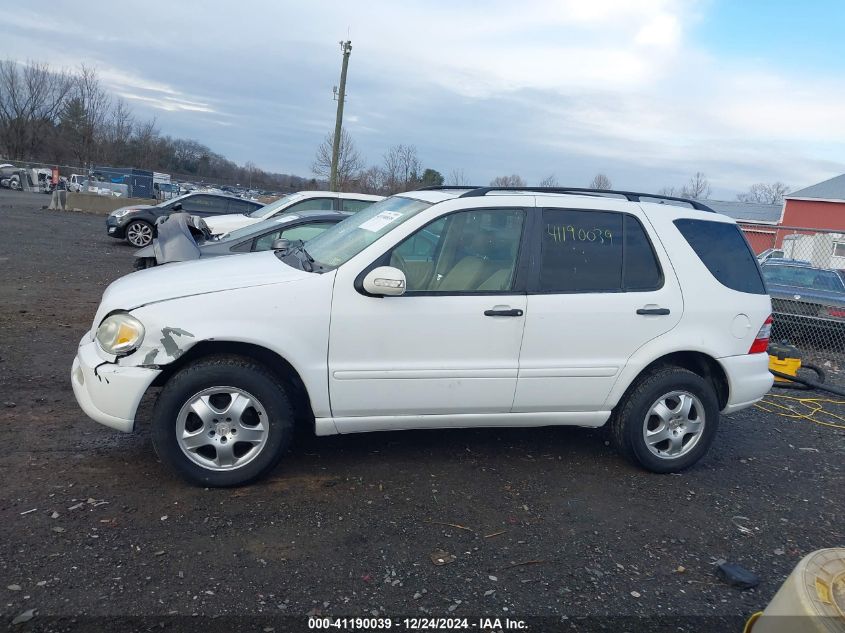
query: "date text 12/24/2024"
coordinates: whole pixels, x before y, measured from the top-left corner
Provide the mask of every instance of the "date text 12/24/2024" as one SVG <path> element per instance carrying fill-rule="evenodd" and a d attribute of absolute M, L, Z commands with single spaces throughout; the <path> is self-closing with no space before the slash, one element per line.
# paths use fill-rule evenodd
<path fill-rule="evenodd" d="M 308 628 L 312 630 L 352 630 L 367 631 L 386 630 L 395 628 L 399 630 L 473 630 L 485 632 L 494 632 L 510 630 L 527 630 L 528 626 L 525 620 L 493 617 L 483 617 L 475 619 L 465 618 L 449 618 L 423 617 L 401 618 L 367 617 L 308 617 Z"/>

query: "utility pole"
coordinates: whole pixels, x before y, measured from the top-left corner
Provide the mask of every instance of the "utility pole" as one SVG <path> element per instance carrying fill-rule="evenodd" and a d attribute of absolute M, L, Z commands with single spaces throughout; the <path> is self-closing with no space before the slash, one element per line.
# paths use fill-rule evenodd
<path fill-rule="evenodd" d="M 344 104 L 346 81 L 349 57 L 351 52 L 351 41 L 340 41 L 343 58 L 339 89 L 335 86 L 335 95 L 338 100 L 335 130 L 333 141 L 333 147 L 329 187 L 331 191 L 337 191 L 339 187 L 338 178 L 338 168 Z"/>

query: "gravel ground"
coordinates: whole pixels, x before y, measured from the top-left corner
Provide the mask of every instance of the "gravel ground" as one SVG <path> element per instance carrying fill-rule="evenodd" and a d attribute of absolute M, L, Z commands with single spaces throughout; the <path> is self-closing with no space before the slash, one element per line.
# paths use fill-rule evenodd
<path fill-rule="evenodd" d="M 631 467 L 610 450 L 601 431 L 563 428 L 428 431 L 301 439 L 270 477 L 235 491 L 193 488 L 171 477 L 156 459 L 143 423 L 140 433 L 125 436 L 90 421 L 76 406 L 68 375 L 77 342 L 88 327 L 107 283 L 131 271 L 131 248 L 106 236 L 102 217 L 42 210 L 47 196 L 0 191 L 0 197 L 0 415 L 6 448 L 0 452 L 0 526 L 0 621 L 16 630 L 189 629 L 306 630 L 306 615 L 394 617 L 394 628 L 407 628 L 401 618 L 432 616 L 467 618 L 470 628 L 489 631 L 479 617 L 526 619 L 531 630 L 659 630 L 740 630 L 746 617 L 764 607 L 800 558 L 819 548 L 845 545 L 843 465 L 845 431 L 751 409 L 724 420 L 710 456 L 682 475 L 658 476 Z M 761 576 L 758 588 L 742 591 L 717 579 L 713 563 L 720 558 L 739 563 Z M 441 549 L 455 561 L 435 566 L 431 555 Z M 10 621 L 31 609 L 32 620 L 17 626 Z M 845 416 L 845 407 L 827 404 L 829 410 Z"/>

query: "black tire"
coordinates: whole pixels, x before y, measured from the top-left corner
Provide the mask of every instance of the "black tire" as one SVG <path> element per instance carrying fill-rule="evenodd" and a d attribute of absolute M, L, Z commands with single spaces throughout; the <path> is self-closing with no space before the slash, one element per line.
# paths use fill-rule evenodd
<path fill-rule="evenodd" d="M 126 226 L 124 234 L 127 242 L 134 247 L 141 248 L 148 246 L 152 242 L 155 232 L 153 225 L 143 220 L 133 220 Z M 140 237 L 133 237 L 137 234 Z"/>
<path fill-rule="evenodd" d="M 226 487 L 244 485 L 265 474 L 276 465 L 292 439 L 294 428 L 294 415 L 283 385 L 276 377 L 262 366 L 242 357 L 232 356 L 215 356 L 202 359 L 190 364 L 173 375 L 164 386 L 155 405 L 152 424 L 152 438 L 154 447 L 161 461 L 183 478 L 196 485 L 210 487 Z M 224 470 L 215 470 L 201 466 L 186 455 L 177 438 L 177 421 L 181 410 L 200 393 L 210 388 L 223 386 L 242 390 L 256 399 L 266 412 L 266 440 L 258 453 L 242 466 Z"/>
<path fill-rule="evenodd" d="M 639 378 L 616 407 L 610 421 L 610 436 L 613 447 L 633 464 L 655 473 L 675 473 L 691 467 L 706 454 L 717 433 L 719 421 L 718 399 L 714 387 L 709 381 L 690 371 L 679 367 L 667 367 L 655 371 Z M 651 424 L 646 417 L 652 406 L 662 397 L 676 391 L 686 392 L 699 399 L 704 417 L 703 429 L 694 445 L 687 452 L 676 457 L 662 457 L 655 455 L 649 447 L 644 436 L 644 427 Z M 688 436 L 681 436 L 685 441 Z"/>

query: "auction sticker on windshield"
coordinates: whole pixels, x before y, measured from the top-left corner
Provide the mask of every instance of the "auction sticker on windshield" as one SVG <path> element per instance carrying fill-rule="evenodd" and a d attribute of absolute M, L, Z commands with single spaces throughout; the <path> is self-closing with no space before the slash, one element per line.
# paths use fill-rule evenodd
<path fill-rule="evenodd" d="M 377 215 L 363 223 L 358 227 L 361 229 L 372 232 L 377 232 L 403 215 L 403 213 L 391 211 L 382 211 Z"/>

